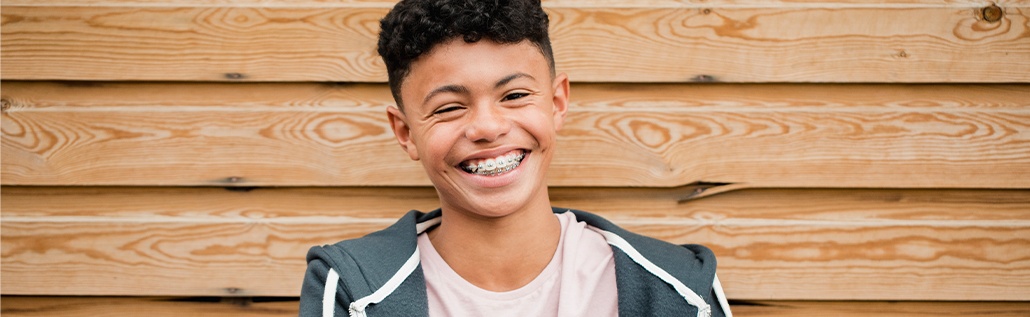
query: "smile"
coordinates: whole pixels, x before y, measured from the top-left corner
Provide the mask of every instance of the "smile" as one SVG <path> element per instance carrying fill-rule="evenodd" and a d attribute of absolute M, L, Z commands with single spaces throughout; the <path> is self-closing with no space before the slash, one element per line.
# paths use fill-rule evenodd
<path fill-rule="evenodd" d="M 522 150 L 515 150 L 493 158 L 468 160 L 458 165 L 465 172 L 476 175 L 489 176 L 495 176 L 504 174 L 518 167 L 527 153 Z"/>

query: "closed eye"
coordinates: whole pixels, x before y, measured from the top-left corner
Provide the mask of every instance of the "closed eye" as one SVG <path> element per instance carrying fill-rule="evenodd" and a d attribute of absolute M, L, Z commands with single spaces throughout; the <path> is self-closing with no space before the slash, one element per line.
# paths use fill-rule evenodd
<path fill-rule="evenodd" d="M 461 107 L 455 106 L 450 106 L 452 107 L 447 107 L 441 108 L 434 112 L 434 114 L 442 114 L 454 111 L 456 111 L 461 109 Z"/>

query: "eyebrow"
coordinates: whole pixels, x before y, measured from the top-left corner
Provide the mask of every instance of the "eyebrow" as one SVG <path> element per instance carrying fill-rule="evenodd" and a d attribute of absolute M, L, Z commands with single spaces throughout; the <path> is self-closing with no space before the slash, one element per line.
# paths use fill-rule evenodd
<path fill-rule="evenodd" d="M 519 72 L 507 76 L 498 81 L 495 85 L 494 88 L 499 88 L 507 84 L 516 79 L 526 77 L 524 78 L 535 79 L 534 77 L 528 74 L 520 72 Z"/>
<path fill-rule="evenodd" d="M 468 87 L 457 85 L 453 85 L 448 85 L 442 86 L 432 90 L 429 94 L 427 94 L 423 101 L 423 104 L 428 103 L 430 99 L 436 95 L 443 93 L 452 93 L 465 94 L 469 93 Z"/>
<path fill-rule="evenodd" d="M 465 94 L 469 93 L 469 89 L 464 86 L 451 84 L 439 87 L 427 94 L 422 103 L 428 103 L 431 98 L 442 93 L 452 93 Z M 497 81 L 494 86 L 495 89 L 503 86 L 518 78 L 523 78 L 536 79 L 527 73 L 518 72 L 507 76 Z"/>

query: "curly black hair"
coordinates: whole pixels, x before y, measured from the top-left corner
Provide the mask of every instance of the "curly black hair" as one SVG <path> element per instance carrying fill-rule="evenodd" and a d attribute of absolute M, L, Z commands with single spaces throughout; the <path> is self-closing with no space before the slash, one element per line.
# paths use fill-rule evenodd
<path fill-rule="evenodd" d="M 401 84 L 410 71 L 411 63 L 430 51 L 435 46 L 460 36 L 466 43 L 473 43 L 485 38 L 501 44 L 514 44 L 526 40 L 538 47 L 548 62 L 553 76 L 554 70 L 554 60 L 548 33 L 549 21 L 538 0 L 402 0 L 381 20 L 378 44 L 378 53 L 382 56 L 387 68 L 390 88 L 396 103 L 403 109 L 400 94 Z"/>

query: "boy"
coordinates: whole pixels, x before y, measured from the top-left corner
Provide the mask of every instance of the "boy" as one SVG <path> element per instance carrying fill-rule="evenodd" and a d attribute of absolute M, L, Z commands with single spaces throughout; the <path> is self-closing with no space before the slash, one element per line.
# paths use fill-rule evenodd
<path fill-rule="evenodd" d="M 420 161 L 440 197 L 441 209 L 428 213 L 412 211 L 388 228 L 359 239 L 311 248 L 307 258 L 309 263 L 302 290 L 300 313 L 304 316 L 663 316 L 730 316 L 729 310 L 715 274 L 715 258 L 709 250 L 697 245 L 679 246 L 630 233 L 597 216 L 585 212 L 551 207 L 545 177 L 569 103 L 569 80 L 565 74 L 556 74 L 547 31 L 548 19 L 537 1 L 428 0 L 399 2 L 382 21 L 378 50 L 387 65 L 390 87 L 398 107 L 390 107 L 386 113 L 399 145 L 412 160 Z"/>

